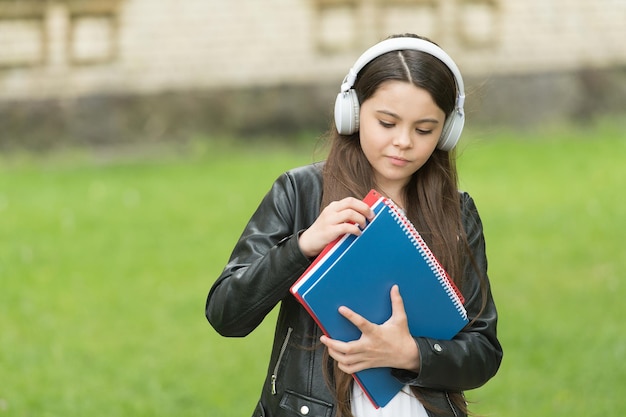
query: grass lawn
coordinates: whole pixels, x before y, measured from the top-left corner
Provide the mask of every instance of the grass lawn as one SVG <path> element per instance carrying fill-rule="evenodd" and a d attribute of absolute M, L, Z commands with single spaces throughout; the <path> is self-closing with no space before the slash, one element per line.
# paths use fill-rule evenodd
<path fill-rule="evenodd" d="M 0 416 L 198 416 L 237 417 L 251 415 L 264 376 L 273 330 L 274 312 L 253 334 L 241 340 L 219 337 L 204 319 L 205 295 L 221 270 L 245 222 L 276 177 L 286 169 L 315 160 L 313 147 L 302 140 L 298 147 L 217 145 L 205 142 L 187 155 L 165 154 L 144 158 L 104 158 L 66 152 L 48 157 L 0 156 Z M 552 129 L 525 135 L 505 132 L 469 131 L 460 149 L 461 186 L 474 196 L 484 221 L 493 290 L 500 313 L 499 333 L 506 354 L 499 374 L 483 388 L 467 393 L 477 413 L 489 416 L 620 416 L 626 414 L 626 338 L 624 334 L 626 254 L 622 243 L 626 228 L 623 191 L 626 180 L 626 135 L 623 122 L 611 121 L 589 128 Z"/>

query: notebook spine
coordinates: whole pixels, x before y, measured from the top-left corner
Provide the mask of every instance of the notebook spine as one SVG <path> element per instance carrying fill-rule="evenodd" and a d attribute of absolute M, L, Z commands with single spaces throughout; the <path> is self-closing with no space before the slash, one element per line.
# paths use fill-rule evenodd
<path fill-rule="evenodd" d="M 453 302 L 457 310 L 462 317 L 467 318 L 467 313 L 463 305 L 464 298 L 456 286 L 454 285 L 446 271 L 436 258 L 417 230 L 407 217 L 403 214 L 400 208 L 390 199 L 384 199 L 384 202 L 390 210 L 392 216 L 401 227 L 407 236 L 411 241 L 420 254 L 426 261 L 431 270 L 437 278 L 449 297 Z"/>

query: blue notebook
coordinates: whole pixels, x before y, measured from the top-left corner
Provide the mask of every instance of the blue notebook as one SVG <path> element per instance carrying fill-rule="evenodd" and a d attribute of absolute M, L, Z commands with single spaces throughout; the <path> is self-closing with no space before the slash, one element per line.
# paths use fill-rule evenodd
<path fill-rule="evenodd" d="M 359 339 L 361 332 L 337 311 L 340 306 L 347 306 L 373 323 L 380 324 L 388 320 L 392 313 L 390 295 L 391 287 L 397 283 L 404 301 L 410 333 L 414 336 L 448 340 L 454 337 L 468 322 L 462 296 L 412 224 L 393 202 L 372 190 L 364 200 L 372 207 L 375 217 L 365 226 L 360 236 L 347 234 L 328 245 L 291 288 L 291 292 L 308 311 L 326 335 L 336 340 L 349 341 Z M 372 368 L 355 373 L 354 377 L 375 407 L 383 407 L 402 389 L 403 384 L 391 375 L 391 368 Z"/>

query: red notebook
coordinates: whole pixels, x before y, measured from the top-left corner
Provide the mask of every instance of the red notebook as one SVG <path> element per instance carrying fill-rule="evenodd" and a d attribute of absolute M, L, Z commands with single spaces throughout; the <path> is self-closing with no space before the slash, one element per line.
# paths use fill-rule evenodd
<path fill-rule="evenodd" d="M 334 339 L 345 341 L 358 340 L 361 331 L 337 312 L 340 306 L 347 306 L 373 323 L 382 324 L 391 316 L 390 289 L 397 283 L 404 301 L 410 332 L 415 337 L 426 337 L 438 339 L 452 339 L 468 322 L 463 297 L 410 221 L 392 201 L 373 190 L 363 199 L 372 207 L 375 217 L 364 227 L 360 236 L 346 234 L 328 245 L 291 288 L 291 292 L 312 316 L 326 335 Z M 376 408 L 385 406 L 402 388 L 403 384 L 391 375 L 391 368 L 373 368 L 354 373 L 354 377 Z"/>

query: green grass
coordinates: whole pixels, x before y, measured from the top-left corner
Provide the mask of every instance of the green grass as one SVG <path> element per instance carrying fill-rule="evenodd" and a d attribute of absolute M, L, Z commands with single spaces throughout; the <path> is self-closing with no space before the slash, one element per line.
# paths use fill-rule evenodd
<path fill-rule="evenodd" d="M 626 337 L 624 333 L 626 253 L 622 242 L 626 228 L 623 191 L 626 184 L 626 135 L 623 127 L 604 124 L 593 130 L 546 132 L 538 138 L 523 141 L 515 138 L 470 145 L 461 164 L 466 187 L 472 190 L 485 223 L 491 277 L 500 312 L 499 333 L 505 348 L 505 357 L 500 373 L 489 384 L 469 397 L 479 399 L 478 411 L 495 416 L 531 415 L 535 416 L 617 416 L 626 413 L 626 398 L 622 395 L 626 382 Z"/>
<path fill-rule="evenodd" d="M 220 272 L 241 229 L 275 177 L 288 168 L 313 161 L 313 148 L 302 141 L 297 147 L 214 145 L 203 144 L 186 156 L 162 154 L 148 158 L 101 158 L 65 152 L 51 157 L 15 156 L 0 158 L 0 416 L 200 416 L 237 417 L 251 414 L 264 376 L 273 330 L 272 317 L 246 339 L 225 339 L 216 334 L 203 317 L 205 295 Z M 556 129 L 530 134 L 468 132 L 460 152 L 461 185 L 475 197 L 485 225 L 492 284 L 500 314 L 499 334 L 506 353 L 500 373 L 484 387 L 468 394 L 477 412 L 490 416 L 618 416 L 626 413 L 626 337 L 624 333 L 626 256 L 622 244 L 626 223 L 623 207 L 625 182 L 626 130 L 618 121 L 587 128 Z"/>

